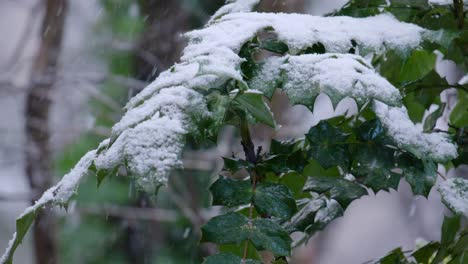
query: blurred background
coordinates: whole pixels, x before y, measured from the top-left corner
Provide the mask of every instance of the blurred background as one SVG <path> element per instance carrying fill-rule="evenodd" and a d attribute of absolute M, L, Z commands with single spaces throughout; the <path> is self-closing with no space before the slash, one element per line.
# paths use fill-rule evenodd
<path fill-rule="evenodd" d="M 109 136 L 112 124 L 119 120 L 126 101 L 178 60 L 185 43 L 182 33 L 202 26 L 213 12 L 223 4 L 223 0 L 0 0 L 0 250 L 5 249 L 14 230 L 15 218 L 46 189 L 72 168 L 82 155 Z M 185 171 L 174 172 L 167 188 L 161 189 L 156 202 L 135 191 L 129 179 L 122 177 L 108 177 L 98 190 L 95 177 L 89 177 L 82 182 L 75 200 L 67 210 L 46 211 L 40 215 L 36 226 L 15 255 L 15 263 L 100 263 L 201 263 L 203 258 L 216 250 L 210 245 L 198 245 L 200 226 L 217 211 L 208 210 L 210 199 L 207 188 L 219 172 L 223 157 L 240 151 L 240 141 L 232 128 L 227 127 L 220 135 L 217 149 L 204 150 L 186 149 L 184 156 Z M 362 263 L 379 257 L 401 244 L 405 250 L 413 249 L 418 239 L 437 240 L 445 208 L 435 191 L 427 198 L 413 196 L 408 185 L 401 181 L 398 191 L 367 196 L 353 203 L 342 218 L 338 219 L 296 252 L 293 263 L 304 264 Z M 254 127 L 256 144 L 267 144 L 271 137 L 286 139 L 301 135 L 320 120 L 352 110 L 354 104 L 344 101 L 335 110 L 326 96 L 317 99 L 313 114 L 303 106 L 291 107 L 283 94 L 276 94 L 271 104 L 282 128 L 276 132 L 260 126 Z M 258 10 L 272 12 L 296 12 L 320 15 L 343 6 L 346 0 L 264 0 Z M 439 70 L 453 83 L 459 75 L 450 62 L 439 61 Z"/>

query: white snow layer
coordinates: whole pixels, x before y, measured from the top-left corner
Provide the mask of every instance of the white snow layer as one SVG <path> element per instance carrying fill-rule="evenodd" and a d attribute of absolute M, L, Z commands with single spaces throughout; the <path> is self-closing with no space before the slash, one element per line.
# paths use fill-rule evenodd
<path fill-rule="evenodd" d="M 383 14 L 371 17 L 361 18 L 355 18 L 343 16 L 329 17 L 323 17 L 299 14 L 287 14 L 253 13 L 236 13 L 225 15 L 216 23 L 209 27 L 193 31 L 186 34 L 191 41 L 191 49 L 218 47 L 228 47 L 237 52 L 242 44 L 256 35 L 258 31 L 273 29 L 279 39 L 287 44 L 292 54 L 311 46 L 315 43 L 320 42 L 325 46 L 326 52 L 347 53 L 353 46 L 350 41 L 354 40 L 362 53 L 377 52 L 387 49 L 393 49 L 403 52 L 408 51 L 418 46 L 424 40 L 431 37 L 430 31 L 413 24 L 401 22 L 389 14 Z"/>
<path fill-rule="evenodd" d="M 260 1 L 261 0 L 227 0 L 225 5 L 220 8 L 211 18 L 208 23 L 208 25 L 211 24 L 218 19 L 227 14 L 233 13 L 248 12 L 252 10 Z"/>
<path fill-rule="evenodd" d="M 361 105 L 370 100 L 376 99 L 389 105 L 398 106 L 401 104 L 401 96 L 398 90 L 385 79 L 378 74 L 362 57 L 350 54 L 310 54 L 296 56 L 274 57 L 269 58 L 263 66 L 259 74 L 254 78 L 250 84 L 251 88 L 263 91 L 267 96 L 271 96 L 279 79 L 284 78 L 282 88 L 292 102 L 312 106 L 316 97 L 321 93 L 327 94 L 335 106 L 337 104 L 346 97 L 350 97 L 356 100 L 357 103 Z"/>
<path fill-rule="evenodd" d="M 444 133 L 423 133 L 422 127 L 414 124 L 410 119 L 407 112 L 407 109 L 403 107 L 392 107 L 378 101 L 374 101 L 374 110 L 377 116 L 381 121 L 383 125 L 386 129 L 388 134 L 395 142 L 399 147 L 408 151 L 420 158 L 431 159 L 440 162 L 444 162 L 457 156 L 457 148 Z"/>
<path fill-rule="evenodd" d="M 442 181 L 438 186 L 438 189 L 445 203 L 449 207 L 457 213 L 462 214 L 468 217 L 468 180 L 460 178 L 451 178 L 446 181 Z"/>

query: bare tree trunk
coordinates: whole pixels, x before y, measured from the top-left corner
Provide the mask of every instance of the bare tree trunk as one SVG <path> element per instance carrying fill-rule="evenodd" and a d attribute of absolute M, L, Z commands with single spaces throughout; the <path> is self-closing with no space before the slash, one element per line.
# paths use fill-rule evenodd
<path fill-rule="evenodd" d="M 50 131 L 48 126 L 49 122 L 49 109 L 51 105 L 51 94 L 56 76 L 58 59 L 62 41 L 67 3 L 66 0 L 44 0 L 45 10 L 45 14 L 41 31 L 40 47 L 35 58 L 32 70 L 30 84 L 27 96 L 25 113 L 26 117 L 25 130 L 26 137 L 25 170 L 32 192 L 32 203 L 39 198 L 42 193 L 49 188 L 53 181 L 52 162 L 51 152 L 49 144 Z M 55 236 L 56 221 L 53 212 L 41 211 L 36 219 L 33 232 L 33 236 L 36 259 L 38 264 L 52 264 L 57 263 L 57 248 Z"/>
<path fill-rule="evenodd" d="M 186 44 L 181 34 L 190 29 L 191 21 L 191 15 L 184 9 L 179 0 L 164 1 L 156 0 L 140 0 L 140 4 L 142 15 L 146 17 L 146 23 L 145 28 L 137 49 L 137 78 L 142 79 L 152 79 L 172 65 L 176 61 L 179 59 L 181 51 Z"/>

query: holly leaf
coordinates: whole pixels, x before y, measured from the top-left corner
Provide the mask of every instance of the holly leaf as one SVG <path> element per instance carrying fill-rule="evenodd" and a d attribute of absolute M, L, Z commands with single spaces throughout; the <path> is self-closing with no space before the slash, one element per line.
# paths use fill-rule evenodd
<path fill-rule="evenodd" d="M 257 250 L 267 250 L 278 256 L 289 256 L 290 254 L 292 241 L 288 234 L 283 228 L 273 221 L 269 219 L 255 219 L 251 221 L 246 217 L 238 213 L 232 213 L 234 212 L 215 217 L 210 220 L 202 228 L 202 242 L 212 242 L 220 244 L 239 243 L 247 239 L 251 241 Z"/>
<path fill-rule="evenodd" d="M 335 199 L 337 201 L 345 208 L 353 201 L 368 193 L 367 192 L 366 189 L 355 183 L 350 181 L 338 178 L 322 177 L 309 177 L 303 189 L 305 191 L 309 191 L 316 192 L 320 194 L 327 193 L 331 199 Z"/>
<path fill-rule="evenodd" d="M 292 141 L 278 141 L 274 139 L 271 140 L 270 149 L 270 153 L 273 154 L 287 154 L 291 153 L 295 151 L 295 148 L 296 142 Z"/>
<path fill-rule="evenodd" d="M 323 198 L 318 199 L 309 200 L 302 209 L 292 217 L 289 221 L 284 224 L 284 226 L 287 230 L 291 232 L 298 231 L 306 232 L 310 235 L 324 228 L 332 221 L 338 217 L 343 216 L 343 210 L 336 200 Z"/>
<path fill-rule="evenodd" d="M 248 161 L 241 159 L 233 158 L 223 157 L 224 165 L 223 170 L 232 172 L 233 173 L 234 173 L 242 169 L 251 167 L 251 165 Z"/>
<path fill-rule="evenodd" d="M 385 131 L 379 119 L 374 119 L 367 121 L 362 124 L 356 129 L 356 133 L 359 140 L 364 141 L 373 141 L 378 139 L 385 135 Z"/>
<path fill-rule="evenodd" d="M 440 100 L 440 93 L 449 87 L 447 80 L 443 77 L 442 77 L 433 69 L 420 80 L 405 85 L 404 89 L 408 95 L 414 96 L 404 104 L 408 107 L 417 102 L 425 109 L 429 108 L 432 104 Z"/>
<path fill-rule="evenodd" d="M 400 175 L 392 171 L 395 167 L 394 154 L 394 150 L 379 144 L 372 143 L 362 144 L 358 146 L 353 153 L 355 160 L 352 171 L 354 174 L 362 184 L 372 189 L 376 193 L 381 190 L 387 191 L 390 189 L 397 189 L 400 179 Z"/>
<path fill-rule="evenodd" d="M 382 258 L 378 261 L 378 263 L 383 264 L 410 264 L 410 263 L 405 256 L 401 248 L 397 248 L 389 253 L 388 255 Z"/>
<path fill-rule="evenodd" d="M 437 55 L 432 52 L 420 49 L 422 50 L 414 50 L 411 54 L 406 60 L 403 64 L 400 73 L 400 83 L 406 83 L 413 82 L 421 79 L 425 76 L 432 70 L 434 69 Z"/>
<path fill-rule="evenodd" d="M 253 199 L 253 203 L 256 209 L 261 215 L 269 217 L 272 216 L 277 217 L 283 221 L 290 218 L 297 210 L 296 202 L 293 195 L 291 191 L 287 186 L 281 184 L 262 182 L 257 185 Z"/>
<path fill-rule="evenodd" d="M 289 51 L 289 48 L 287 44 L 283 42 L 276 39 L 266 39 L 268 40 L 264 40 L 260 45 L 260 48 L 264 49 L 268 51 L 280 54 L 284 54 Z"/>
<path fill-rule="evenodd" d="M 315 159 L 326 169 L 336 165 L 342 165 L 347 169 L 349 162 L 349 155 L 348 146 L 345 142 L 349 135 L 344 133 L 337 128 L 332 126 L 326 121 L 321 121 L 316 126 L 312 127 L 306 135 L 306 137 L 310 144 L 310 155 Z"/>
<path fill-rule="evenodd" d="M 418 262 L 419 263 L 429 263 L 430 258 L 434 255 L 434 253 L 438 251 L 440 246 L 441 245 L 437 242 L 431 242 L 422 247 L 414 252 L 412 255 Z"/>
<path fill-rule="evenodd" d="M 227 214 L 219 216 L 214 217 L 208 221 L 209 222 L 202 227 L 202 242 L 212 242 L 220 244 L 239 243 L 249 238 L 249 222 L 248 218 L 238 213 L 231 212 Z"/>
<path fill-rule="evenodd" d="M 279 225 L 272 220 L 268 219 L 259 218 L 252 221 L 252 229 L 249 235 L 250 239 L 254 245 L 258 250 L 267 250 L 278 256 L 290 256 L 291 246 L 292 240 L 287 232 Z"/>
<path fill-rule="evenodd" d="M 437 110 L 436 110 L 427 116 L 424 122 L 423 129 L 424 132 L 431 132 L 434 128 L 439 117 L 441 117 L 445 109 L 446 104 L 444 103 L 442 103 Z"/>
<path fill-rule="evenodd" d="M 436 181 L 437 175 L 437 164 L 431 161 L 427 160 L 422 160 L 418 159 L 411 155 L 405 153 L 398 156 L 397 161 L 399 166 L 402 170 L 404 176 L 406 180 L 410 185 L 414 194 L 419 195 L 428 196 L 430 191 L 434 185 Z"/>
<path fill-rule="evenodd" d="M 238 206 L 250 203 L 252 196 L 252 189 L 251 185 L 249 181 L 239 180 L 235 180 L 230 178 L 224 177 L 220 177 L 217 181 L 212 184 L 210 188 L 213 198 L 213 205 L 222 205 L 230 207 Z"/>
<path fill-rule="evenodd" d="M 221 264 L 219 263 L 228 264 L 262 264 L 262 262 L 250 259 L 246 259 L 244 262 L 241 257 L 235 255 L 230 253 L 218 253 L 218 254 L 211 256 L 207 257 L 204 261 L 203 264 Z"/>
<path fill-rule="evenodd" d="M 243 243 L 235 243 L 231 244 L 224 244 L 218 245 L 218 248 L 219 252 L 233 254 L 240 257 L 244 256 L 245 244 Z M 247 247 L 247 253 L 246 258 L 248 259 L 257 260 L 261 260 L 261 257 L 259 253 L 255 248 L 251 242 L 249 240 Z"/>
<path fill-rule="evenodd" d="M 310 225 L 314 223 L 315 215 L 320 209 L 326 205 L 325 199 L 315 199 L 313 200 L 309 200 L 309 202 L 305 204 L 305 206 L 300 209 L 290 220 L 283 225 L 289 232 L 300 231 L 305 231 Z"/>
<path fill-rule="evenodd" d="M 464 91 L 458 90 L 458 101 L 456 105 L 452 111 L 450 117 L 450 124 L 454 126 L 462 128 L 463 127 L 467 127 L 468 125 L 468 93 Z"/>
<path fill-rule="evenodd" d="M 239 104 L 240 108 L 246 111 L 253 116 L 254 119 L 258 122 L 263 123 L 271 127 L 275 128 L 276 124 L 274 119 L 273 114 L 270 110 L 269 106 L 267 105 L 263 99 L 263 93 L 259 92 L 255 90 L 248 90 L 236 96 L 234 100 L 236 102 Z"/>
<path fill-rule="evenodd" d="M 441 243 L 444 247 L 452 243 L 455 239 L 461 223 L 460 220 L 461 220 L 460 216 L 456 215 L 452 217 L 445 217 L 444 220 L 442 227 L 441 238 Z"/>

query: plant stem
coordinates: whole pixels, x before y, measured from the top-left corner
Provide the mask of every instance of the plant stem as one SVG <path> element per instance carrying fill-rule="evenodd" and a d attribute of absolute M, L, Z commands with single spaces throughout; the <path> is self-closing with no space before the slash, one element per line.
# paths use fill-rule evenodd
<path fill-rule="evenodd" d="M 245 114 L 239 115 L 241 120 L 240 125 L 241 138 L 242 140 L 241 142 L 243 147 L 244 153 L 245 151 L 246 160 L 254 164 L 257 162 L 257 156 L 255 152 L 255 147 L 250 135 L 250 133 L 247 120 L 246 119 Z"/>
<path fill-rule="evenodd" d="M 457 20 L 457 25 L 459 29 L 463 29 L 464 21 L 463 2 L 463 0 L 453 0 L 453 4 L 454 8 L 455 16 Z"/>
<path fill-rule="evenodd" d="M 248 123 L 244 113 L 239 114 L 241 120 L 240 124 L 240 128 L 241 136 L 242 141 L 241 141 L 246 158 L 246 160 L 254 164 L 257 163 L 259 154 L 255 152 L 255 146 L 251 138 Z M 252 193 L 255 193 L 257 182 L 257 176 L 255 170 L 249 171 L 251 179 L 252 189 Z M 242 263 L 244 264 L 247 258 L 248 250 L 248 240 L 246 240 L 244 246 L 244 250 L 242 259 Z M 249 225 L 251 225 L 253 214 L 253 202 L 250 203 L 248 219 L 249 217 Z"/>

